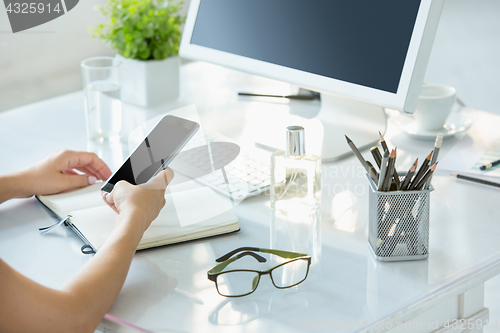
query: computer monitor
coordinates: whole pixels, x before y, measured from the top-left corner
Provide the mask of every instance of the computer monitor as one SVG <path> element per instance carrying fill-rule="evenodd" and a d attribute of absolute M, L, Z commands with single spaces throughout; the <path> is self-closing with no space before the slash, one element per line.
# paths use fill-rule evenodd
<path fill-rule="evenodd" d="M 444 0 L 263 0 L 242 1 L 228 0 L 191 0 L 180 48 L 180 55 L 185 58 L 204 61 L 294 84 L 321 93 L 321 110 L 317 117 L 322 121 L 324 128 L 323 161 L 331 161 L 349 154 L 349 148 L 345 142 L 344 134 L 348 134 L 359 147 L 368 147 L 378 140 L 378 130 L 384 132 L 386 127 L 385 107 L 411 113 L 415 110 Z"/>

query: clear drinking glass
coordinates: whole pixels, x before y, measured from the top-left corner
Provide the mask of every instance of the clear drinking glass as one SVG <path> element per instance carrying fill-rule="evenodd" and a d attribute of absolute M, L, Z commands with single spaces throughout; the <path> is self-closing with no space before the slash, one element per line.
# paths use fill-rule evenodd
<path fill-rule="evenodd" d="M 86 113 L 88 139 L 101 142 L 109 141 L 112 142 L 119 141 L 122 124 L 121 82 L 121 62 L 113 57 L 106 57 L 94 57 L 83 60 L 81 64 L 84 92 L 84 97 Z"/>

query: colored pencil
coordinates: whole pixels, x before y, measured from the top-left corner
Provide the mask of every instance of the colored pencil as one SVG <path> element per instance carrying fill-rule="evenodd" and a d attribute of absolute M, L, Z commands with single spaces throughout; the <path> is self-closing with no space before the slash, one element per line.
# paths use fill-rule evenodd
<path fill-rule="evenodd" d="M 414 177 L 411 183 L 408 188 L 408 190 L 413 190 L 417 184 L 427 171 L 429 169 L 429 165 L 431 158 L 433 152 L 431 151 L 422 164 L 418 172 L 417 173 Z"/>
<path fill-rule="evenodd" d="M 400 188 L 402 190 L 407 190 L 407 188 L 410 183 L 411 179 L 415 173 L 416 169 L 418 165 L 418 158 L 417 158 L 410 168 Z"/>

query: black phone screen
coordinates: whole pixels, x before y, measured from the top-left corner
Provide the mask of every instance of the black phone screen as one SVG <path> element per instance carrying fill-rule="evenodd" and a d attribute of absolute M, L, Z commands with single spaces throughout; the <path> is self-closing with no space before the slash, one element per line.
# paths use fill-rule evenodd
<path fill-rule="evenodd" d="M 190 134 L 195 132 L 197 124 L 193 122 L 188 121 L 172 116 L 165 116 L 157 125 L 154 129 L 136 149 L 115 174 L 111 178 L 108 183 L 115 185 L 119 180 L 124 180 L 134 185 L 142 184 L 148 181 L 163 164 L 166 161 L 177 151 L 180 146 L 186 143 Z"/>

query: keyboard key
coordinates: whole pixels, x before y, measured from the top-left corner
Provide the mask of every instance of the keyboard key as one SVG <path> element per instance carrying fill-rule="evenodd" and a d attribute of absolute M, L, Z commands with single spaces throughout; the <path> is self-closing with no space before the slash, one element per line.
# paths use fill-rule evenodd
<path fill-rule="evenodd" d="M 242 180 L 243 181 L 248 183 L 252 180 L 256 178 L 254 177 L 249 175 L 245 175 L 247 176 L 241 178 Z"/>
<path fill-rule="evenodd" d="M 252 179 L 254 180 L 250 180 L 249 183 L 253 185 L 257 186 L 263 182 L 263 180 L 257 179 Z"/>
<path fill-rule="evenodd" d="M 259 175 L 255 177 L 258 179 L 263 181 L 270 180 L 270 176 L 265 174 L 259 173 Z"/>

